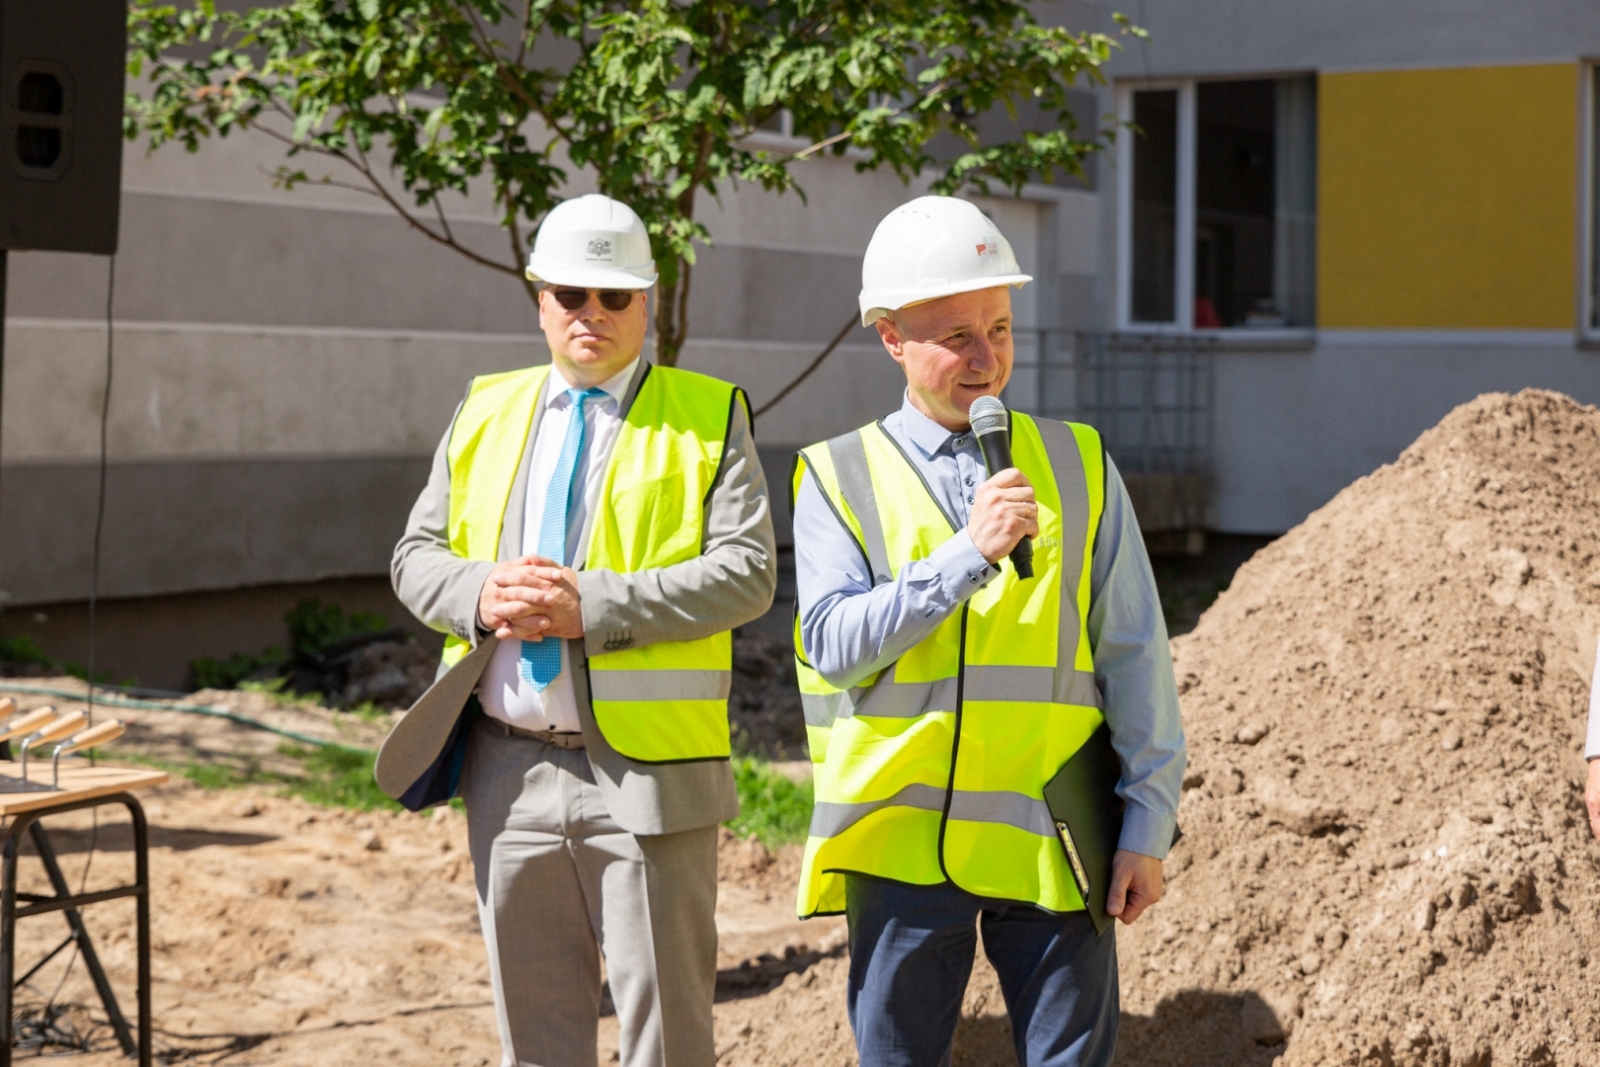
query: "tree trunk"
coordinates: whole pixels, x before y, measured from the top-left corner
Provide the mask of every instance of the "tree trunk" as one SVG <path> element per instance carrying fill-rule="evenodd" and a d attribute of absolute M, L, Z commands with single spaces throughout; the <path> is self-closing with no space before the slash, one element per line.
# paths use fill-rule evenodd
<path fill-rule="evenodd" d="M 687 335 L 687 310 L 692 268 L 688 262 L 679 261 L 673 282 L 662 281 L 658 288 L 658 306 L 656 312 L 655 362 L 663 366 L 672 367 L 677 365 L 682 347 Z M 663 279 L 670 273 L 663 271 Z"/>

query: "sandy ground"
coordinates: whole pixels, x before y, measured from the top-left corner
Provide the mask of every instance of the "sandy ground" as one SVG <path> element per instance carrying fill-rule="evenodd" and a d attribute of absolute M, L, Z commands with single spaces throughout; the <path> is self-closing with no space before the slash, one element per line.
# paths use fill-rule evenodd
<path fill-rule="evenodd" d="M 1600 956 L 1600 850 L 1587 833 L 1580 796 L 1587 680 L 1600 624 L 1600 412 L 1552 393 L 1484 396 L 1454 412 L 1397 460 L 1359 481 L 1244 566 L 1192 633 L 1173 643 L 1191 755 L 1180 814 L 1186 835 L 1167 864 L 1168 896 L 1118 941 L 1123 1013 L 1117 1063 L 1145 1067 L 1346 1065 L 1360 1067 L 1583 1067 L 1600 1062 L 1593 960 Z M 491 1064 L 499 1062 L 461 818 L 335 812 L 261 793 L 216 793 L 174 783 L 150 796 L 158 1043 L 168 1062 L 248 1064 Z M 794 921 L 795 848 L 774 855 L 726 834 L 722 842 L 717 1044 L 720 1065 L 854 1064 L 844 999 L 845 947 L 840 920 Z M 280 739 L 167 711 L 139 721 L 129 746 L 173 758 L 271 760 Z M 994 973 L 979 961 L 956 1036 L 957 1067 L 1015 1067 Z M 313 709 L 281 709 L 260 695 L 205 695 L 288 727 L 368 745 L 384 728 Z M 131 989 L 131 904 L 91 908 L 88 920 L 120 989 Z M 129 865 L 127 834 L 104 829 L 88 886 L 110 885 Z M 23 970 L 65 932 L 58 915 L 26 919 L 19 938 Z M 82 817 L 55 835 L 74 885 L 84 862 L 88 828 Z M 92 1009 L 60 1021 L 90 1030 L 88 1064 L 119 1062 Z M 34 1016 L 60 978 L 64 956 L 31 980 L 23 1008 Z M 61 1002 L 93 1002 L 79 966 L 61 987 Z M 600 1062 L 615 1055 L 615 1020 L 602 1019 Z M 33 862 L 24 889 L 43 884 Z"/>
<path fill-rule="evenodd" d="M 430 816 L 368 815 L 326 809 L 256 791 L 205 792 L 183 782 L 153 789 L 144 799 L 150 822 L 157 1048 L 167 1063 L 290 1064 L 498 1064 L 498 1052 L 462 817 L 448 811 Z M 725 835 L 719 910 L 718 1048 L 734 1045 L 761 997 L 785 981 L 800 989 L 809 972 L 839 960 L 844 943 L 839 920 L 795 921 L 788 887 L 794 857 L 772 858 L 762 847 Z M 132 903 L 110 902 L 86 909 L 86 921 L 128 1014 L 134 1012 Z M 73 1059 L 86 1065 L 122 1063 L 80 962 L 62 987 L 59 1001 L 91 1006 L 68 1019 L 87 1032 L 94 1053 Z M 131 875 L 131 840 L 123 815 L 107 810 L 87 884 L 91 890 L 113 886 Z M 87 817 L 55 819 L 51 835 L 71 884 L 79 885 L 91 830 Z M 65 921 L 51 914 L 19 923 L 19 959 L 24 969 L 65 935 Z M 20 1001 L 21 1015 L 33 1017 L 60 980 L 68 952 L 31 980 Z M 615 1059 L 616 1020 L 602 1018 L 600 1061 Z M 38 860 L 24 857 L 24 889 L 46 889 Z"/>

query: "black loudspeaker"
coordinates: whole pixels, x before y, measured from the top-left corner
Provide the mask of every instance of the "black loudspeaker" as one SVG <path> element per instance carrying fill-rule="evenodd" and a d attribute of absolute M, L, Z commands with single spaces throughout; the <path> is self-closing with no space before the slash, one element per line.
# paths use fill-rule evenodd
<path fill-rule="evenodd" d="M 121 170 L 123 101 L 127 32 L 127 0 L 0 0 L 0 248 L 113 254 L 117 249 Z"/>

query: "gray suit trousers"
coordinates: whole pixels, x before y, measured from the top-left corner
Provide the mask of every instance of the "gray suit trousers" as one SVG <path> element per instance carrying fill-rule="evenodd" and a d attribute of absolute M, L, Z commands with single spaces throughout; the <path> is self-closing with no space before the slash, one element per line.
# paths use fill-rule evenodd
<path fill-rule="evenodd" d="M 585 750 L 567 750 L 507 733 L 499 723 L 481 717 L 474 726 L 462 778 L 481 921 L 487 947 L 505 1067 L 594 1067 L 602 989 L 602 953 L 620 1026 L 620 1056 L 622 1067 L 712 1067 L 715 1058 L 711 1016 L 716 974 L 716 829 L 715 825 L 670 834 L 636 835 L 622 831 L 605 808 Z"/>

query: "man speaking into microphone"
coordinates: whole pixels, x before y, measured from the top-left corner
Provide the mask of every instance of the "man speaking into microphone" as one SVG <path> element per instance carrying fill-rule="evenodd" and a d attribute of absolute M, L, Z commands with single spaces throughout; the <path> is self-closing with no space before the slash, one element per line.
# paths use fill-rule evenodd
<path fill-rule="evenodd" d="M 969 202 L 930 195 L 900 206 L 878 225 L 864 259 L 860 311 L 907 377 L 901 408 L 861 430 L 801 450 L 792 479 L 798 596 L 796 649 L 817 797 L 798 890 L 801 916 L 844 912 L 850 925 L 849 1013 L 863 1067 L 935 1067 L 947 1063 L 979 932 L 1002 986 L 1022 1067 L 1110 1064 L 1119 1019 L 1115 935 L 1097 936 L 1042 793 L 1100 725 L 1108 727 L 1121 776 L 1106 805 L 1123 808 L 1105 910 L 1129 924 L 1161 897 L 1163 860 L 1173 839 L 1186 755 L 1167 640 L 1155 583 L 1126 491 L 1094 428 L 1011 413 L 1008 437 L 973 432 L 996 429 L 973 404 L 1002 393 L 1014 364 L 1010 288 L 1029 282 L 995 224 Z"/>

